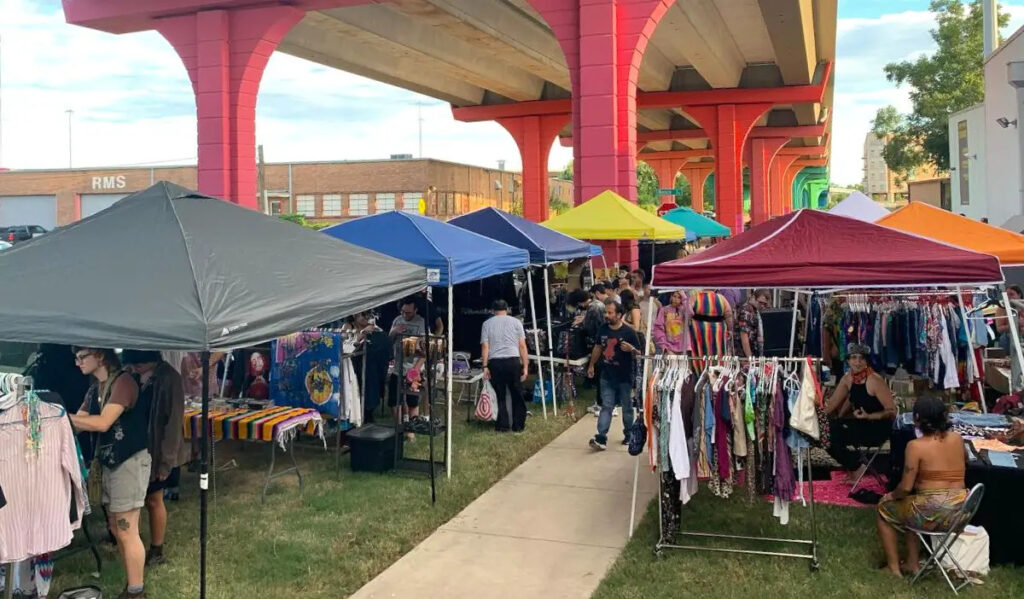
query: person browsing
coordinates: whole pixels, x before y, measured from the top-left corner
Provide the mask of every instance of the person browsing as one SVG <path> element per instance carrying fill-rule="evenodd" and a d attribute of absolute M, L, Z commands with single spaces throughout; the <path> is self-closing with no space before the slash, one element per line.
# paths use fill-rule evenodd
<path fill-rule="evenodd" d="M 499 299 L 492 302 L 493 316 L 483 323 L 481 334 L 481 354 L 484 367 L 484 378 L 490 381 L 497 397 L 498 412 L 495 430 L 499 432 L 513 431 L 517 432 L 525 430 L 526 412 L 522 383 L 526 379 L 528 371 L 527 349 L 524 328 L 521 321 L 508 315 L 508 306 L 505 300 Z M 511 406 L 511 416 L 506 405 L 506 395 L 510 396 Z"/>
<path fill-rule="evenodd" d="M 624 323 L 622 306 L 617 301 L 605 300 L 606 323 L 599 332 L 597 344 L 592 351 L 587 374 L 588 378 L 594 378 L 596 366 L 600 363 L 601 368 L 599 389 L 600 403 L 600 412 L 598 417 L 597 434 L 588 442 L 591 448 L 601 451 L 607 449 L 607 437 L 611 424 L 613 411 L 617 402 L 621 403 L 622 408 L 624 443 L 626 443 L 626 435 L 633 422 L 633 409 L 631 399 L 634 384 L 633 369 L 634 356 L 639 353 L 640 341 L 635 330 Z"/>

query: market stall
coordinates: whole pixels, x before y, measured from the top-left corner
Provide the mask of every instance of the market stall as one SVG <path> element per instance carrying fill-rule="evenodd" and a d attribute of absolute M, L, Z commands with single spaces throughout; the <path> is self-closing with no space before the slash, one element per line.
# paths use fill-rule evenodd
<path fill-rule="evenodd" d="M 627 241 L 636 240 L 659 241 L 680 241 L 686 238 L 686 230 L 682 227 L 665 220 L 643 209 L 612 191 L 608 190 L 541 224 L 544 226 L 574 238 L 598 241 Z"/>
<path fill-rule="evenodd" d="M 1020 265 L 1024 265 L 1024 235 L 962 216 L 922 202 L 910 202 L 905 206 L 875 221 L 877 225 L 942 242 L 962 248 L 997 256 L 1004 267 Z"/>
<path fill-rule="evenodd" d="M 554 413 L 558 413 L 553 347 L 555 343 L 552 322 L 548 266 L 561 262 L 601 255 L 600 248 L 511 214 L 492 208 L 485 208 L 453 219 L 448 223 L 529 252 L 531 265 L 542 267 L 544 271 L 544 291 L 548 342 L 547 346 L 552 386 L 552 401 Z M 528 279 L 531 312 L 533 316 L 533 329 L 537 330 L 536 312 L 534 304 L 533 283 L 533 274 L 531 269 Z M 543 369 L 539 349 L 537 357 L 541 389 L 544 389 Z M 535 347 L 540 347 L 539 341 L 535 341 Z"/>
<path fill-rule="evenodd" d="M 866 195 L 859 191 L 854 191 L 826 212 L 830 214 L 851 218 L 865 222 L 874 222 L 890 214 L 889 210 Z"/>
<path fill-rule="evenodd" d="M 446 395 L 447 399 L 446 430 L 450 432 L 452 423 L 453 365 L 453 285 L 479 280 L 529 266 L 529 254 L 525 251 L 446 223 L 432 219 L 397 211 L 392 211 L 356 219 L 320 231 L 329 236 L 406 261 L 426 267 L 429 285 L 447 288 L 449 322 L 447 337 Z M 447 477 L 451 476 L 452 447 L 450 434 L 446 434 L 445 463 Z M 375 275 L 369 269 L 366 274 L 371 278 Z"/>
<path fill-rule="evenodd" d="M 0 319 L 0 338 L 11 341 L 73 344 L 88 347 L 122 347 L 147 350 L 203 351 L 201 421 L 209 421 L 209 351 L 249 346 L 353 314 L 425 288 L 427 275 L 423 268 L 309 231 L 292 224 L 164 181 L 120 201 L 97 214 L 1 253 L 0 269 L 17 284 L 6 287 Z M 209 427 L 202 427 L 200 469 L 200 597 L 206 593 L 207 497 L 209 485 Z M 288 252 L 267 251 L 267 247 L 288 248 Z"/>
<path fill-rule="evenodd" d="M 661 218 L 684 228 L 686 232 L 686 241 L 693 241 L 705 238 L 723 238 L 731 236 L 731 229 L 687 207 L 677 207 L 663 214 Z"/>
<path fill-rule="evenodd" d="M 683 259 L 658 265 L 654 268 L 652 287 L 661 290 L 676 290 L 698 288 L 721 288 L 778 287 L 808 290 L 830 290 L 836 288 L 944 288 L 999 284 L 1003 281 L 999 260 L 992 256 L 955 247 L 857 220 L 809 210 L 801 210 L 792 214 L 774 219 L 700 253 Z M 786 555 L 810 560 L 813 567 L 817 562 L 817 539 L 812 506 L 811 515 L 812 539 L 791 539 L 784 542 L 810 547 L 808 552 Z M 679 548 L 663 526 L 656 548 Z M 714 548 L 743 553 L 764 553 L 755 550 Z M 767 539 L 751 536 L 743 539 L 763 542 Z M 713 533 L 694 533 L 700 536 L 718 536 Z M 650 400 L 649 394 L 645 394 L 645 406 Z"/>

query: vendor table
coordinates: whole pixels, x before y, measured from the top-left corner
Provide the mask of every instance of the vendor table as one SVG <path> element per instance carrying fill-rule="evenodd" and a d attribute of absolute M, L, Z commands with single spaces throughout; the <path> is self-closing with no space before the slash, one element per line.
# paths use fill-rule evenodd
<path fill-rule="evenodd" d="M 1024 495 L 1024 447 L 1017 451 L 1016 468 L 992 466 L 987 461 L 987 449 L 974 452 L 983 458 L 968 461 L 965 482 L 968 489 L 979 482 L 985 485 L 983 500 L 972 524 L 985 527 L 990 539 L 990 561 L 991 565 L 1008 564 L 1024 565 L 1024 520 L 1019 513 L 1021 499 Z M 894 488 L 902 475 L 904 457 L 907 444 L 916 437 L 911 414 L 906 413 L 896 419 L 891 440 L 892 460 L 892 470 L 890 476 L 890 488 Z"/>
<path fill-rule="evenodd" d="M 300 431 L 323 438 L 323 418 L 316 410 L 305 408 L 272 407 L 264 409 L 232 409 L 210 410 L 210 421 L 211 437 L 213 441 L 234 440 L 269 443 L 270 461 L 261 495 L 261 502 L 265 501 L 266 492 L 272 480 L 291 473 L 295 473 L 301 490 L 303 484 L 301 472 L 294 458 L 293 441 Z M 184 435 L 186 439 L 199 439 L 202 423 L 200 410 L 186 410 L 184 422 Z M 277 446 L 289 457 L 292 466 L 275 473 Z"/>

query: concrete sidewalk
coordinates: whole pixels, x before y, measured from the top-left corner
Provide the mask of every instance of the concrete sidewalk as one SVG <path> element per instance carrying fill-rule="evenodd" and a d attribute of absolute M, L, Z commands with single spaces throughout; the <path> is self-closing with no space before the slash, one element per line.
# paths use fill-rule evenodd
<path fill-rule="evenodd" d="M 606 452 L 595 452 L 586 445 L 596 428 L 596 418 L 587 415 L 469 505 L 463 511 L 351 597 L 359 599 L 416 598 L 476 599 L 536 597 L 587 598 L 592 594 L 627 542 L 634 462 L 623 445 L 610 445 Z M 656 493 L 656 479 L 641 466 L 636 522 Z M 620 442 L 621 420 L 617 417 L 611 427 L 610 443 Z"/>

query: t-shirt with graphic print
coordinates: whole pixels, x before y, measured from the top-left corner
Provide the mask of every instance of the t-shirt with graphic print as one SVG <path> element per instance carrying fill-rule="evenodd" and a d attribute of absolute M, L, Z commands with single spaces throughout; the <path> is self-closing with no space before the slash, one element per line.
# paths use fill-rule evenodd
<path fill-rule="evenodd" d="M 632 353 L 624 351 L 620 346 L 624 342 L 630 344 L 633 348 L 640 349 L 640 341 L 635 330 L 623 322 L 619 328 L 614 329 L 606 323 L 598 332 L 598 343 L 602 349 L 601 362 L 601 377 L 613 383 L 628 383 L 632 381 L 633 367 L 634 358 Z"/>

